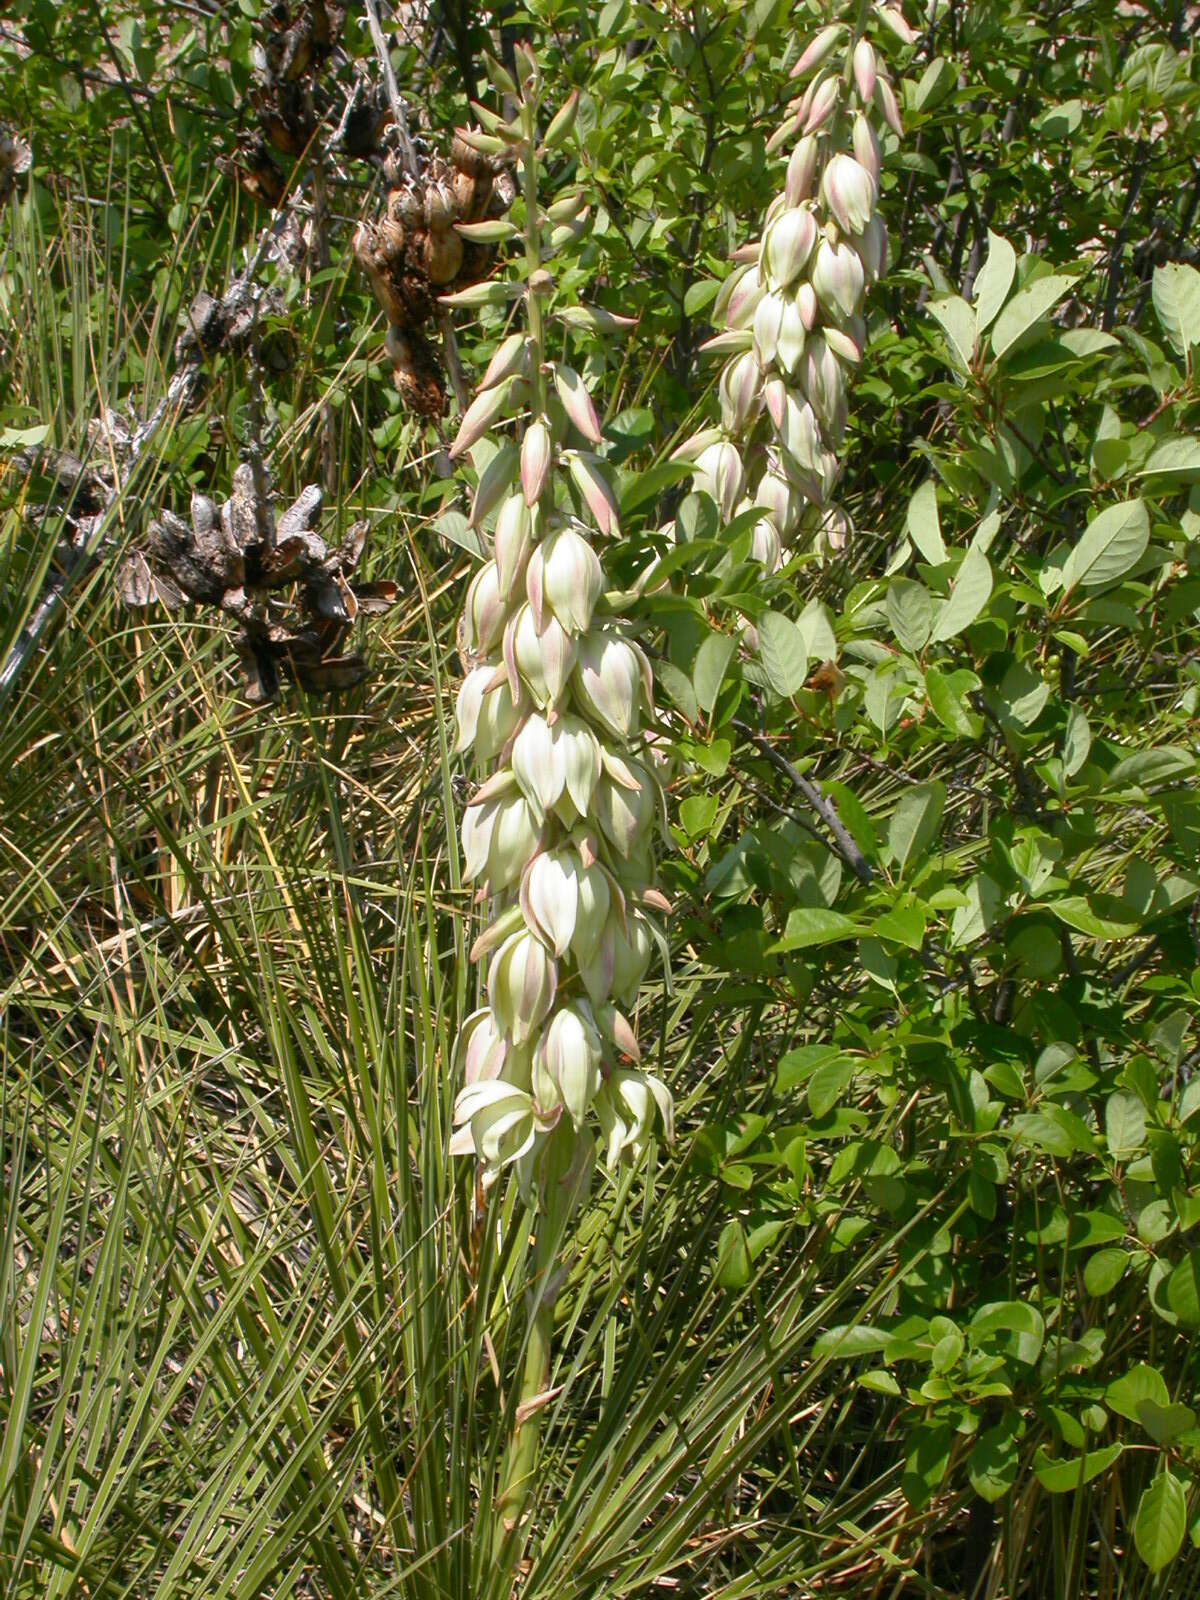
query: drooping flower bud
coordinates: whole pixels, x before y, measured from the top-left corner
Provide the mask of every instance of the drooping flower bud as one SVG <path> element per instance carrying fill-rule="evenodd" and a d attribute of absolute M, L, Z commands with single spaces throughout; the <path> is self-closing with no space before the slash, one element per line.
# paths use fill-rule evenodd
<path fill-rule="evenodd" d="M 717 503 L 722 519 L 728 521 L 744 490 L 744 468 L 737 447 L 726 440 L 712 445 L 705 449 L 697 459 L 695 481 L 697 489 L 709 493 Z"/>
<path fill-rule="evenodd" d="M 487 1080 L 470 1084 L 459 1093 L 455 1108 L 455 1123 L 460 1126 L 450 1143 L 451 1154 L 464 1154 L 473 1149 L 483 1166 L 483 1180 L 485 1187 L 491 1184 L 506 1165 L 520 1160 L 533 1146 L 537 1131 L 532 1100 L 529 1093 L 502 1080 Z"/>
<path fill-rule="evenodd" d="M 498 515 L 493 539 L 498 591 L 504 602 L 510 600 L 517 585 L 524 576 L 533 542 L 533 515 L 523 495 L 511 494 L 504 502 Z"/>
<path fill-rule="evenodd" d="M 540 836 L 540 823 L 536 813 L 522 793 L 515 794 L 467 807 L 462 826 L 462 838 L 465 860 L 463 878 L 469 883 L 485 872 L 491 892 L 498 892 L 518 881 L 525 863 L 538 847 Z"/>
<path fill-rule="evenodd" d="M 865 274 L 862 262 L 854 248 L 846 242 L 831 244 L 828 239 L 822 239 L 817 247 L 811 272 L 811 282 L 817 298 L 828 314 L 839 320 L 849 319 L 857 312 L 865 287 Z"/>
<path fill-rule="evenodd" d="M 513 934 L 497 950 L 490 963 L 487 982 L 489 1001 L 499 1027 L 516 1045 L 531 1038 L 553 1004 L 557 987 L 556 967 L 545 945 L 530 931 Z"/>
<path fill-rule="evenodd" d="M 526 505 L 532 507 L 540 500 L 548 481 L 553 457 L 553 451 L 550 431 L 544 420 L 538 418 L 526 430 L 521 443 L 520 467 L 522 488 Z"/>
<path fill-rule="evenodd" d="M 518 714 L 507 678 L 497 680 L 496 669 L 488 664 L 472 670 L 463 682 L 457 698 L 456 719 L 458 735 L 454 751 L 460 753 L 473 748 L 478 761 L 489 762 L 503 747 L 515 728 Z"/>
<path fill-rule="evenodd" d="M 456 1044 L 456 1070 L 466 1084 L 493 1079 L 499 1076 L 511 1048 L 503 1038 L 488 1007 L 482 1007 L 471 1014 L 462 1025 Z"/>
<path fill-rule="evenodd" d="M 526 586 L 535 621 L 541 627 L 547 606 L 567 632 L 576 636 L 585 633 L 590 625 L 594 609 L 603 587 L 603 574 L 598 557 L 589 542 L 570 524 L 553 533 L 538 546 L 529 562 Z"/>
<path fill-rule="evenodd" d="M 586 1002 L 563 1005 L 557 1010 L 534 1048 L 533 1065 L 535 1092 L 540 1102 L 542 1095 L 536 1091 L 540 1081 L 552 1084 L 576 1127 L 580 1127 L 600 1086 L 601 1038 Z"/>
<path fill-rule="evenodd" d="M 852 134 L 852 145 L 855 158 L 871 176 L 878 186 L 881 167 L 881 155 L 878 137 L 864 113 L 860 112 L 855 115 Z"/>
<path fill-rule="evenodd" d="M 643 708 L 648 705 L 651 692 L 649 666 L 640 648 L 614 630 L 593 630 L 579 644 L 575 681 L 580 710 L 619 738 L 627 741 L 639 732 Z"/>
<path fill-rule="evenodd" d="M 544 614 L 542 628 L 538 628 L 529 605 L 525 603 L 508 623 L 504 638 L 504 655 L 511 683 L 525 683 L 535 704 L 542 709 L 558 707 L 575 663 L 576 650 L 575 641 L 552 614 Z"/>
<path fill-rule="evenodd" d="M 760 406 L 760 390 L 762 371 L 753 352 L 747 351 L 728 362 L 722 372 L 719 385 L 723 425 L 731 432 L 741 432 Z"/>
<path fill-rule="evenodd" d="M 767 229 L 764 236 L 760 269 L 770 290 L 778 290 L 790 286 L 800 274 L 808 260 L 817 238 L 817 225 L 811 209 L 805 206 L 796 206 L 783 210 Z"/>
<path fill-rule="evenodd" d="M 858 94 L 864 105 L 872 104 L 877 74 L 875 55 L 871 42 L 864 37 L 859 39 L 854 48 L 852 59 L 852 70 Z"/>
<path fill-rule="evenodd" d="M 491 650 L 498 640 L 504 627 L 506 611 L 499 589 L 497 565 L 494 561 L 489 561 L 477 572 L 468 589 L 464 610 L 461 642 L 465 655 L 481 655 Z"/>
<path fill-rule="evenodd" d="M 831 158 L 823 173 L 821 189 L 822 197 L 839 224 L 847 234 L 861 232 L 866 226 L 873 212 L 877 196 L 877 185 L 869 172 L 852 156 L 839 152 Z"/>
<path fill-rule="evenodd" d="M 786 203 L 790 206 L 798 206 L 812 195 L 818 164 L 819 146 L 815 135 L 805 135 L 796 145 L 789 159 L 784 192 Z"/>

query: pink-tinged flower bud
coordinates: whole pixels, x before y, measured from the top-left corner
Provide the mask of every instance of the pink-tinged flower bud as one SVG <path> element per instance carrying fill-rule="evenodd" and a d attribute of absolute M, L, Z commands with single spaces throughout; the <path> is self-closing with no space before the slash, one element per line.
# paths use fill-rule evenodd
<path fill-rule="evenodd" d="M 874 101 L 889 126 L 899 139 L 903 137 L 903 124 L 895 94 L 889 81 L 883 73 L 879 73 L 875 84 Z"/>
<path fill-rule="evenodd" d="M 816 325 L 819 313 L 819 306 L 815 292 L 810 282 L 806 280 L 799 285 L 796 294 L 797 309 L 806 332 L 811 332 Z"/>
<path fill-rule="evenodd" d="M 509 623 L 504 635 L 504 657 L 510 680 L 518 695 L 521 682 L 526 685 L 534 702 L 539 708 L 558 707 L 575 663 L 576 653 L 575 641 L 562 627 L 553 615 L 544 615 L 542 628 L 538 630 L 530 606 L 522 606 Z"/>
<path fill-rule="evenodd" d="M 520 792 L 480 804 L 469 805 L 465 813 L 462 828 L 462 840 L 465 858 L 464 881 L 471 882 L 485 872 L 491 891 L 495 893 L 518 881 L 526 863 L 540 845 L 540 827 L 537 817 Z"/>
<path fill-rule="evenodd" d="M 765 407 L 772 423 L 777 432 L 782 429 L 789 389 L 784 379 L 774 375 L 765 382 L 763 390 Z"/>
<path fill-rule="evenodd" d="M 506 678 L 497 679 L 495 667 L 486 665 L 473 669 L 465 679 L 457 696 L 456 719 L 458 734 L 455 751 L 461 753 L 473 747 L 477 758 L 484 763 L 491 760 L 504 746 L 516 725 L 518 713 Z"/>
<path fill-rule="evenodd" d="M 553 451 L 550 431 L 545 422 L 538 418 L 526 429 L 521 444 L 520 466 L 522 489 L 527 506 L 532 507 L 540 500 L 548 482 L 553 459 Z"/>
<path fill-rule="evenodd" d="M 574 935 L 571 942 L 571 950 L 579 964 L 593 960 L 599 947 L 615 895 L 620 893 L 614 887 L 612 878 L 602 865 L 594 861 L 589 865 L 581 866 L 578 876 L 578 905 Z"/>
<path fill-rule="evenodd" d="M 855 158 L 871 176 L 878 186 L 881 167 L 881 153 L 877 135 L 867 118 L 860 112 L 855 115 L 852 136 L 852 145 Z"/>
<path fill-rule="evenodd" d="M 819 426 L 811 406 L 796 394 L 790 391 L 786 399 L 783 418 L 779 431 L 780 442 L 785 456 L 785 470 L 789 467 L 797 467 L 804 472 L 813 472 L 821 449 Z"/>
<path fill-rule="evenodd" d="M 553 1004 L 557 988 L 557 970 L 546 947 L 533 933 L 526 931 L 511 935 L 500 947 L 491 960 L 487 981 L 488 995 L 498 1026 L 517 1045 L 531 1038 Z"/>
<path fill-rule="evenodd" d="M 499 591 L 498 570 L 494 560 L 484 564 L 475 575 L 468 589 L 463 612 L 460 643 L 466 655 L 486 655 L 493 647 L 502 633 L 507 615 L 507 606 Z"/>
<path fill-rule="evenodd" d="M 845 30 L 845 24 L 829 24 L 821 29 L 808 44 L 799 59 L 791 70 L 790 77 L 798 77 L 819 65 L 831 54 Z"/>
<path fill-rule="evenodd" d="M 632 739 L 639 731 L 643 709 L 650 707 L 652 683 L 648 662 L 639 647 L 615 631 L 605 629 L 592 632 L 579 641 L 574 684 L 580 711 L 623 740 Z"/>
<path fill-rule="evenodd" d="M 567 458 L 570 475 L 599 531 L 606 536 L 618 536 L 620 532 L 618 510 L 614 493 L 603 473 L 596 457 L 583 452 L 572 451 Z"/>
<path fill-rule="evenodd" d="M 612 985 L 613 998 L 625 1005 L 632 1005 L 643 980 L 653 952 L 653 939 L 646 919 L 630 914 L 623 929 L 618 926 L 614 939 L 614 959 Z"/>
<path fill-rule="evenodd" d="M 762 372 L 752 351 L 747 351 L 727 362 L 721 373 L 719 388 L 723 425 L 730 433 L 742 433 L 759 409 Z"/>
<path fill-rule="evenodd" d="M 656 1120 L 661 1119 L 664 1136 L 668 1143 L 674 1142 L 673 1103 L 669 1090 L 651 1075 L 629 1069 L 618 1069 L 613 1072 L 596 1098 L 595 1108 L 606 1143 L 606 1164 L 613 1169 L 627 1151 L 635 1161 L 640 1160 L 649 1143 Z"/>
<path fill-rule="evenodd" d="M 485 1189 L 494 1181 L 504 1166 L 520 1160 L 533 1148 L 538 1130 L 533 1102 L 529 1092 L 501 1080 L 488 1080 L 470 1084 L 461 1091 L 456 1100 L 454 1119 L 458 1129 L 450 1141 L 450 1154 L 470 1154 L 472 1149 L 484 1167 L 483 1182 Z"/>
<path fill-rule="evenodd" d="M 832 157 L 826 167 L 822 178 L 821 191 L 826 204 L 845 233 L 857 233 L 864 229 L 873 212 L 877 197 L 877 186 L 870 173 L 853 157 L 839 151 Z"/>
<path fill-rule="evenodd" d="M 860 361 L 865 340 L 865 328 L 860 317 L 850 319 L 846 328 L 842 329 L 827 325 L 823 331 L 827 343 L 837 356 L 853 365 Z"/>
<path fill-rule="evenodd" d="M 773 364 L 785 305 L 783 295 L 771 293 L 764 296 L 759 302 L 755 312 L 753 324 L 754 338 L 754 352 L 760 365 L 765 369 Z"/>
<path fill-rule="evenodd" d="M 840 91 L 840 80 L 835 75 L 822 80 L 815 91 L 802 127 L 803 134 L 808 135 L 817 132 L 828 120 L 838 102 Z"/>
<path fill-rule="evenodd" d="M 755 495 L 756 503 L 763 507 L 774 526 L 782 542 L 789 541 L 799 523 L 803 510 L 803 500 L 783 475 L 773 469 L 764 473 L 758 484 Z"/>
<path fill-rule="evenodd" d="M 720 442 L 725 436 L 723 430 L 718 427 L 708 427 L 691 435 L 673 450 L 670 457 L 671 461 L 684 461 L 695 463 L 703 452 L 712 444 Z"/>
<path fill-rule="evenodd" d="M 526 717 L 512 745 L 511 767 L 518 785 L 540 824 L 546 813 L 557 801 L 565 786 L 565 768 L 564 753 L 546 719 L 535 711 Z"/>
<path fill-rule="evenodd" d="M 776 364 L 786 375 L 791 376 L 796 372 L 805 347 L 806 331 L 795 299 L 788 299 L 785 305 L 776 344 Z"/>
<path fill-rule="evenodd" d="M 590 625 L 595 605 L 603 589 L 603 573 L 598 557 L 588 541 L 573 527 L 568 525 L 559 529 L 538 545 L 530 559 L 526 579 L 526 586 L 535 621 L 541 628 L 547 606 L 569 634 L 584 634 Z"/>
<path fill-rule="evenodd" d="M 779 570 L 783 561 L 781 540 L 773 522 L 767 518 L 762 518 L 752 527 L 751 556 L 773 574 Z"/>
<path fill-rule="evenodd" d="M 640 838 L 652 828 L 660 799 L 660 792 L 655 781 L 640 763 L 615 760 L 610 754 L 605 757 L 605 770 L 597 785 L 593 805 L 594 816 L 603 834 L 622 857 L 630 856 Z"/>
<path fill-rule="evenodd" d="M 598 1007 L 594 1012 L 596 1023 L 602 1034 L 619 1052 L 635 1062 L 640 1062 L 642 1058 L 640 1047 L 632 1026 L 626 1017 L 614 1006 L 610 1004 Z"/>
<path fill-rule="evenodd" d="M 713 322 L 720 322 L 726 314 L 731 297 L 737 287 L 744 279 L 750 269 L 750 263 L 738 266 L 724 279 L 719 288 L 713 304 Z M 760 246 L 755 246 L 755 259 L 756 261 Z"/>
<path fill-rule="evenodd" d="M 876 212 L 862 233 L 854 236 L 852 241 L 862 260 L 868 283 L 875 283 L 886 273 L 888 254 L 888 234 L 882 215 Z"/>
<path fill-rule="evenodd" d="M 920 36 L 918 31 L 912 28 L 902 14 L 899 5 L 885 4 L 876 5 L 876 14 L 881 22 L 904 44 L 914 44 Z"/>
<path fill-rule="evenodd" d="M 535 1097 L 544 1105 L 543 1096 L 547 1089 L 563 1104 L 576 1127 L 580 1127 L 601 1083 L 601 1038 L 586 1001 L 558 1008 L 534 1049 L 532 1066 Z"/>
<path fill-rule="evenodd" d="M 818 141 L 813 135 L 807 135 L 799 140 L 793 150 L 788 163 L 784 193 L 786 203 L 790 206 L 797 206 L 812 196 L 818 161 Z"/>
<path fill-rule="evenodd" d="M 877 69 L 874 49 L 867 38 L 860 38 L 855 46 L 852 59 L 852 70 L 859 97 L 864 105 L 871 104 L 877 78 Z"/>
<path fill-rule="evenodd" d="M 800 386 L 818 417 L 827 422 L 838 417 L 844 409 L 846 393 L 845 369 L 831 349 L 822 334 L 817 334 L 810 342 L 800 369 Z"/>
<path fill-rule="evenodd" d="M 497 449 L 481 473 L 473 498 L 469 521 L 471 526 L 479 527 L 511 487 L 516 478 L 519 458 L 516 446 L 507 441 Z"/>
<path fill-rule="evenodd" d="M 603 440 L 600 424 L 590 395 L 581 377 L 569 367 L 557 363 L 554 368 L 555 386 L 566 412 L 574 426 L 592 443 L 598 444 Z"/>
<path fill-rule="evenodd" d="M 758 268 L 754 266 L 745 271 L 738 279 L 731 291 L 725 311 L 725 320 L 727 328 L 734 330 L 750 328 L 753 324 L 757 307 L 763 296 L 764 292 Z"/>
<path fill-rule="evenodd" d="M 589 811 L 595 786 L 601 771 L 601 748 L 595 733 L 582 718 L 568 714 L 559 716 L 552 729 L 556 741 L 562 751 L 564 770 L 564 789 L 576 816 L 586 816 Z"/>
<path fill-rule="evenodd" d="M 526 334 L 514 333 L 503 340 L 493 355 L 480 383 L 480 389 L 485 390 L 496 385 L 509 377 L 526 374 L 528 366 L 528 347 Z"/>
<path fill-rule="evenodd" d="M 523 577 L 533 545 L 534 521 L 530 508 L 521 494 L 512 494 L 504 501 L 497 518 L 493 541 L 499 594 L 506 601 L 511 599 L 514 589 Z"/>
<path fill-rule="evenodd" d="M 487 432 L 491 425 L 503 412 L 508 402 L 515 379 L 509 379 L 494 387 L 484 389 L 477 395 L 461 418 L 458 431 L 449 451 L 450 458 L 454 459 L 462 455 Z"/>
<path fill-rule="evenodd" d="M 827 555 L 839 555 L 844 551 L 853 532 L 853 524 L 847 513 L 841 506 L 831 505 L 824 513 L 814 539 L 814 547 L 819 553 Z"/>
<path fill-rule="evenodd" d="M 835 245 L 823 238 L 816 250 L 810 276 L 813 288 L 822 306 L 831 317 L 842 320 L 852 317 L 858 309 L 865 287 L 865 274 L 863 264 L 855 249 L 844 241 Z"/>
<path fill-rule="evenodd" d="M 521 880 L 520 905 L 526 924 L 543 938 L 556 957 L 561 958 L 569 948 L 575 933 L 579 903 L 579 875 L 583 868 L 576 850 L 563 849 L 540 853 L 529 863 Z"/>
<path fill-rule="evenodd" d="M 694 482 L 697 490 L 709 493 L 716 502 L 723 521 L 728 522 L 744 491 L 744 469 L 740 455 L 735 445 L 727 440 L 708 446 L 697 460 Z"/>
<path fill-rule="evenodd" d="M 496 1026 L 494 1018 L 489 1008 L 482 1007 L 471 1014 L 462 1025 L 455 1045 L 455 1070 L 460 1079 L 467 1084 L 489 1080 L 499 1077 L 510 1049 Z"/>
<path fill-rule="evenodd" d="M 817 225 L 811 210 L 803 205 L 782 210 L 764 233 L 761 271 L 770 290 L 787 288 L 800 274 L 808 260 L 817 237 Z"/>

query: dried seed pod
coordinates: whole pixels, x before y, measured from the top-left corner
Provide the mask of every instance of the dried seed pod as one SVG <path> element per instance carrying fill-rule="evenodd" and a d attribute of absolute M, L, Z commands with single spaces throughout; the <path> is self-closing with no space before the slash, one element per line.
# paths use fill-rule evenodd
<path fill-rule="evenodd" d="M 423 264 L 431 284 L 443 286 L 452 282 L 461 267 L 463 256 L 463 241 L 452 229 L 444 231 L 433 229 L 425 236 L 423 251 Z"/>

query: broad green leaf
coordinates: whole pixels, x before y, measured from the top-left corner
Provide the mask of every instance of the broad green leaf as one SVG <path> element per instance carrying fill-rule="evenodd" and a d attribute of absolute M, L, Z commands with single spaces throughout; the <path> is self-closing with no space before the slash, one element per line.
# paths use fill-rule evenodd
<path fill-rule="evenodd" d="M 1116 581 L 1135 564 L 1144 552 L 1149 541 L 1149 520 L 1145 504 L 1140 499 L 1105 508 L 1090 524 L 1067 558 L 1062 570 L 1063 587 L 1068 592 L 1079 585 L 1088 588 L 1100 587 Z"/>
<path fill-rule="evenodd" d="M 919 653 L 928 642 L 933 618 L 933 597 L 922 583 L 912 579 L 896 578 L 889 584 L 886 600 L 886 607 L 895 637 L 903 649 L 913 654 Z"/>
<path fill-rule="evenodd" d="M 906 519 L 908 533 L 913 545 L 921 556 L 932 565 L 940 565 L 947 560 L 947 551 L 941 534 L 935 480 L 930 478 L 920 485 L 909 502 Z"/>
<path fill-rule="evenodd" d="M 789 914 L 783 937 L 770 947 L 769 953 L 775 954 L 832 943 L 855 936 L 859 931 L 856 923 L 845 914 L 821 907 L 798 907 Z"/>
<path fill-rule="evenodd" d="M 1167 1282 L 1167 1302 L 1180 1324 L 1186 1327 L 1200 1327 L 1200 1248 L 1193 1248 L 1171 1272 Z"/>
<path fill-rule="evenodd" d="M 1101 914 L 1086 896 L 1066 896 L 1046 903 L 1047 909 L 1065 924 L 1090 937 L 1101 939 L 1116 939 L 1129 937 L 1136 929 L 1136 919 L 1123 920 Z"/>
<path fill-rule="evenodd" d="M 750 1254 L 744 1227 L 737 1217 L 729 1220 L 723 1227 L 719 1238 L 715 1271 L 716 1280 L 723 1288 L 734 1289 L 745 1286 L 749 1281 L 752 1270 Z"/>
<path fill-rule="evenodd" d="M 901 1481 L 902 1492 L 911 1506 L 918 1509 L 928 1503 L 944 1479 L 956 1431 L 950 1424 L 942 1422 L 921 1422 L 910 1430 L 909 1445 Z"/>
<path fill-rule="evenodd" d="M 1200 273 L 1192 266 L 1182 263 L 1168 263 L 1156 268 L 1153 277 L 1153 303 L 1163 329 L 1174 348 L 1183 356 L 1191 346 L 1200 344 Z"/>
<path fill-rule="evenodd" d="M 1124 1446 L 1120 1441 L 1074 1458 L 1055 1460 L 1043 1449 L 1036 1451 L 1033 1462 L 1034 1472 L 1042 1486 L 1050 1493 L 1068 1493 L 1093 1480 L 1110 1467 L 1123 1454 Z"/>
<path fill-rule="evenodd" d="M 1062 758 L 1064 776 L 1073 777 L 1086 762 L 1091 746 L 1091 733 L 1086 713 L 1077 705 L 1072 705 L 1069 712 L 1064 738 Z"/>
<path fill-rule="evenodd" d="M 838 1101 L 854 1075 L 856 1063 L 852 1060 L 844 1058 L 830 1063 L 818 1069 L 809 1081 L 807 1088 L 807 1097 L 810 1109 L 814 1117 L 823 1117 Z"/>
<path fill-rule="evenodd" d="M 655 663 L 655 678 L 689 723 L 695 724 L 699 716 L 699 707 L 691 679 L 673 663 L 664 659 Z"/>
<path fill-rule="evenodd" d="M 757 621 L 762 662 L 772 688 L 785 698 L 792 698 L 803 686 L 807 676 L 807 657 L 803 637 L 794 620 L 778 612 L 766 611 Z"/>
<path fill-rule="evenodd" d="M 991 568 L 986 556 L 973 546 L 966 553 L 953 582 L 950 593 L 940 608 L 930 635 L 931 642 L 943 642 L 955 637 L 976 620 L 991 594 L 993 583 Z"/>
<path fill-rule="evenodd" d="M 1189 774 L 1195 769 L 1196 760 L 1191 752 L 1179 746 L 1163 746 L 1139 751 L 1121 759 L 1106 776 L 1103 787 L 1110 791 L 1133 787 L 1144 788 L 1150 785 L 1164 782 Z"/>
<path fill-rule="evenodd" d="M 979 678 L 963 668 L 949 674 L 932 667 L 925 671 L 925 686 L 930 705 L 938 719 L 949 731 L 960 737 L 975 740 L 982 734 L 982 719 L 969 709 L 965 697 L 966 693 L 979 686 Z"/>
<path fill-rule="evenodd" d="M 826 1356 L 837 1359 L 849 1359 L 865 1354 L 876 1354 L 887 1345 L 891 1335 L 884 1330 L 865 1324 L 830 1327 L 814 1341 L 813 1356 Z"/>
<path fill-rule="evenodd" d="M 1113 1247 L 1098 1250 L 1087 1258 L 1084 1268 L 1084 1283 L 1088 1294 L 1095 1298 L 1103 1298 L 1121 1281 L 1128 1269 L 1130 1258 L 1129 1251 Z"/>
<path fill-rule="evenodd" d="M 939 781 L 929 783 L 907 787 L 901 794 L 890 822 L 888 833 L 888 851 L 901 877 L 909 861 L 919 858 L 937 836 L 946 799 L 946 786 Z"/>
<path fill-rule="evenodd" d="M 1134 1540 L 1138 1553 L 1151 1571 L 1156 1573 L 1173 1560 L 1183 1544 L 1187 1523 L 1187 1495 L 1182 1484 L 1166 1466 L 1145 1490 L 1140 1498 L 1134 1518 Z"/>
<path fill-rule="evenodd" d="M 999 1334 L 1012 1336 L 1013 1355 L 1027 1365 L 1035 1363 L 1041 1350 L 1044 1338 L 1044 1320 L 1036 1308 L 1023 1301 L 992 1302 L 981 1307 L 970 1320 L 969 1331 L 973 1343 Z"/>
<path fill-rule="evenodd" d="M 1075 284 L 1074 276 L 1053 274 L 1034 281 L 1018 291 L 1000 313 L 992 330 L 991 343 L 994 356 L 1000 357 L 1043 318 Z"/>
<path fill-rule="evenodd" d="M 1138 1418 L 1148 1434 L 1161 1446 L 1167 1447 L 1183 1434 L 1195 1428 L 1196 1414 L 1188 1405 L 1180 1403 L 1163 1404 L 1152 1399 L 1145 1399 L 1138 1405 Z"/>
<path fill-rule="evenodd" d="M 1003 237 L 989 230 L 989 248 L 987 257 L 977 277 L 975 287 L 975 307 L 978 329 L 982 334 L 992 322 L 1008 297 L 1016 271 L 1016 254 L 1011 244 Z"/>
<path fill-rule="evenodd" d="M 927 309 L 944 331 L 953 361 L 964 372 L 969 371 L 973 357 L 976 340 L 976 324 L 974 311 L 960 296 L 950 295 L 929 301 Z"/>
<path fill-rule="evenodd" d="M 727 635 L 710 633 L 703 641 L 697 653 L 693 668 L 692 680 L 698 706 L 707 715 L 711 713 L 736 648 L 735 641 Z"/>
<path fill-rule="evenodd" d="M 1121 1377 L 1109 1383 L 1104 1394 L 1104 1402 L 1113 1413 L 1135 1422 L 1139 1421 L 1139 1407 L 1148 1400 L 1160 1405 L 1169 1404 L 1169 1395 L 1165 1381 L 1157 1369 L 1144 1363 L 1137 1363 Z"/>
<path fill-rule="evenodd" d="M 1183 482 L 1200 482 L 1200 442 L 1194 438 L 1167 438 L 1157 444 L 1150 456 L 1140 468 L 1132 474 L 1134 478 L 1156 476 L 1169 478 Z"/>
<path fill-rule="evenodd" d="M 1021 1419 L 1017 1413 L 1009 1413 L 997 1424 L 980 1435 L 968 1458 L 968 1475 L 973 1488 L 985 1501 L 994 1502 L 1002 1498 L 1012 1486 L 1017 1474 L 1019 1463 L 1018 1441 L 1021 1429 Z"/>
<path fill-rule="evenodd" d="M 484 552 L 478 532 L 469 525 L 466 515 L 459 511 L 451 509 L 443 513 L 433 524 L 434 531 L 451 542 L 459 546 L 474 556 L 483 558 Z"/>
<path fill-rule="evenodd" d="M 1127 1159 L 1146 1143 L 1146 1110 L 1139 1096 L 1127 1091 L 1118 1091 L 1109 1096 L 1105 1109 L 1105 1122 L 1106 1140 L 1109 1153 L 1119 1160 Z"/>

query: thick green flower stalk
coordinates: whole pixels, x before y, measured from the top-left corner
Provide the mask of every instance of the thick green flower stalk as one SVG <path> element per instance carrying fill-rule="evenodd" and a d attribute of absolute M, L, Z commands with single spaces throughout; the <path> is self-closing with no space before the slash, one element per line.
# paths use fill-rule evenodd
<path fill-rule="evenodd" d="M 888 238 L 878 205 L 883 130 L 903 136 L 897 98 L 881 59 L 880 39 L 889 33 L 909 43 L 916 37 L 894 3 L 855 6 L 856 21 L 831 21 L 808 43 L 792 73 L 806 84 L 767 146 L 770 153 L 794 139 L 783 190 L 768 207 L 763 238 L 738 250 L 738 267 L 722 286 L 715 308 L 726 328 L 704 347 L 729 354 L 719 381 L 722 424 L 693 435 L 675 454 L 695 464 L 695 486 L 713 495 L 725 522 L 757 505 L 763 514 L 754 527 L 752 554 L 773 572 L 782 564 L 783 552 L 807 532 L 828 552 L 843 549 L 851 524 L 833 498 L 843 469 L 838 453 L 846 429 L 848 387 L 865 348 L 864 293 L 887 270 Z"/>
<path fill-rule="evenodd" d="M 552 318 L 572 326 L 605 320 L 605 313 L 556 304 L 552 258 L 584 225 L 584 197 L 572 194 L 543 210 L 537 189 L 541 159 L 572 135 L 574 101 L 552 120 L 540 142 L 537 125 L 540 76 L 530 52 L 519 49 L 519 110 L 511 124 L 485 113 L 485 132 L 466 135 L 487 153 L 509 152 L 520 167 L 526 212 L 523 281 L 479 286 L 447 301 L 475 305 L 522 296 L 525 327 L 500 343 L 451 448 L 456 458 L 501 428 L 475 492 L 471 521 L 481 531 L 495 513 L 490 553 L 468 590 L 458 639 L 466 673 L 457 701 L 457 751 L 473 753 L 483 778 L 468 804 L 461 831 L 466 875 L 488 907 L 488 923 L 472 952 L 486 972 L 486 1000 L 460 1030 L 456 1062 L 461 1078 L 451 1150 L 478 1156 L 486 1185 L 514 1164 L 526 1199 L 562 1222 L 593 1168 L 598 1135 L 611 1164 L 640 1155 L 660 1126 L 671 1134 L 672 1102 L 666 1087 L 642 1070 L 634 1023 L 638 992 L 660 936 L 651 915 L 669 908 L 655 885 L 654 841 L 665 805 L 649 733 L 653 719 L 651 669 L 636 639 L 605 604 L 606 580 L 599 547 L 619 532 L 615 500 L 594 447 L 602 441 L 596 410 L 583 378 L 548 350 L 547 327 Z"/>

